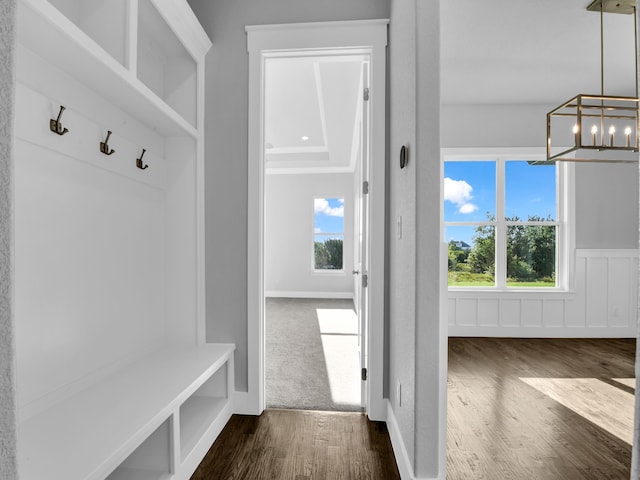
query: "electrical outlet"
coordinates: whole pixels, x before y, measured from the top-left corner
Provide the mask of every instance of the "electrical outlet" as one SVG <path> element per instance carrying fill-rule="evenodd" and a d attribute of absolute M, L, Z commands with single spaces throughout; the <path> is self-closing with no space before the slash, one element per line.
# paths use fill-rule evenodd
<path fill-rule="evenodd" d="M 402 405 L 402 385 L 399 379 L 397 382 L 397 394 L 398 406 L 401 407 Z"/>
<path fill-rule="evenodd" d="M 402 237 L 402 217 L 400 214 L 397 218 L 397 239 L 401 239 Z"/>

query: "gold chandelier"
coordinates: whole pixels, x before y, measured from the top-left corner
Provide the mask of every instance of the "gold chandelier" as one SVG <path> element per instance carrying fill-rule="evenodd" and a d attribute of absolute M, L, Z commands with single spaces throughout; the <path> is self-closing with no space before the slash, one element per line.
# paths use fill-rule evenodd
<path fill-rule="evenodd" d="M 622 163 L 638 162 L 639 136 L 638 60 L 637 29 L 635 0 L 595 0 L 586 9 L 600 13 L 600 51 L 601 73 L 601 95 L 579 94 L 547 113 L 547 158 L 545 163 L 554 163 L 558 161 Z M 613 96 L 604 94 L 604 52 L 603 17 L 605 12 L 628 14 L 633 16 L 635 47 L 635 97 Z M 558 144 L 565 145 L 562 147 L 555 146 L 552 142 L 552 133 Z M 567 148 L 572 142 L 573 146 Z"/>

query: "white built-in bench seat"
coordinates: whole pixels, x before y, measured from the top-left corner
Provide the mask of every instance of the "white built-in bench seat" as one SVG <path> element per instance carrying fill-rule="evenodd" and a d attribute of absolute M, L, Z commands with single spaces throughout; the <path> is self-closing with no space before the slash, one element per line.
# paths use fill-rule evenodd
<path fill-rule="evenodd" d="M 19 425 L 19 455 L 21 480 L 50 480 L 181 479 L 189 477 L 232 414 L 231 398 L 234 389 L 233 374 L 233 353 L 236 346 L 229 344 L 208 344 L 200 347 L 162 349 L 144 357 Z"/>

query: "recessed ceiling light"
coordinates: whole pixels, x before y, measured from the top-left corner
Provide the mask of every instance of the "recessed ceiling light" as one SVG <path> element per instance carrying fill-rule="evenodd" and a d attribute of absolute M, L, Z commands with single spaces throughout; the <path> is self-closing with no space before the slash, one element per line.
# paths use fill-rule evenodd
<path fill-rule="evenodd" d="M 304 141 L 308 141 L 309 139 L 309 137 L 307 136 L 303 136 L 300 138 Z"/>

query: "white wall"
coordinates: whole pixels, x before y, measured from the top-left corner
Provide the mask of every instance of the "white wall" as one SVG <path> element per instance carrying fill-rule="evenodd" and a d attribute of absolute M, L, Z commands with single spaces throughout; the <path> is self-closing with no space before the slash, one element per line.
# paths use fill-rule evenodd
<path fill-rule="evenodd" d="M 14 72 L 16 19 L 16 1 L 10 0 L 0 3 L 0 225 L 0 478 L 16 478 L 18 469 L 17 462 L 16 368 L 13 299 L 13 177 L 14 156 L 13 149 L 13 121 L 15 101 L 14 92 Z"/>
<path fill-rule="evenodd" d="M 247 232 L 248 84 L 248 59 L 245 26 L 251 25 L 340 20 L 389 18 L 389 0 L 329 0 L 321 2 L 301 2 L 297 0 L 271 0 L 267 3 L 260 0 L 189 0 L 190 5 L 214 44 L 206 59 L 206 79 L 205 126 L 206 134 L 205 157 L 206 207 L 206 254 L 207 342 L 235 342 L 236 390 L 246 392 L 248 375 L 247 364 Z"/>
<path fill-rule="evenodd" d="M 439 2 L 422 2 L 418 0 L 391 0 L 391 11 L 389 51 L 390 69 L 390 152 L 389 168 L 390 184 L 388 229 L 389 235 L 389 425 L 393 445 L 403 478 L 444 478 L 445 470 L 446 418 L 445 407 L 446 385 L 446 325 L 441 320 L 441 268 L 440 251 L 441 183 L 439 105 Z M 398 154 L 403 144 L 409 149 L 409 164 L 401 170 L 398 164 Z M 397 222 L 401 218 L 401 235 L 398 235 Z"/>
<path fill-rule="evenodd" d="M 340 298 L 353 298 L 353 281 L 351 272 L 354 268 L 353 261 L 354 209 L 353 173 L 269 174 L 265 176 L 265 295 L 273 297 Z M 343 254 L 343 272 L 314 272 L 312 266 L 313 253 L 314 211 L 314 199 L 327 197 L 340 198 L 345 200 L 344 235 Z"/>
<path fill-rule="evenodd" d="M 576 195 L 576 249 L 638 249 L 638 164 L 624 164 L 606 165 L 593 163 L 577 165 L 575 185 Z"/>

